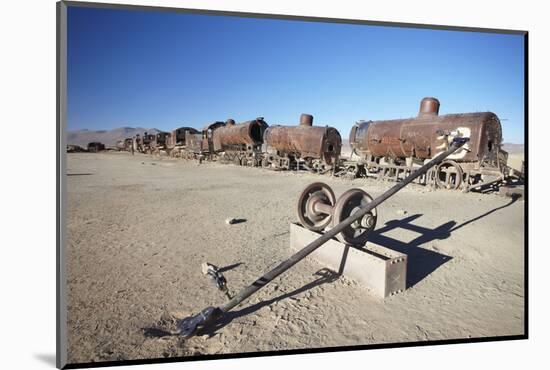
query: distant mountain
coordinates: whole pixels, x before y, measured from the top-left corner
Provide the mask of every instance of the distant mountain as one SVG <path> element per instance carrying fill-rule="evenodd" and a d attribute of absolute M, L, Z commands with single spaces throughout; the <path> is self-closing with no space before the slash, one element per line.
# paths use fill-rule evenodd
<path fill-rule="evenodd" d="M 503 143 L 502 146 L 504 150 L 511 154 L 522 153 L 524 153 L 524 144 L 507 143 Z"/>
<path fill-rule="evenodd" d="M 123 127 L 110 130 L 99 130 L 93 131 L 85 129 L 74 131 L 67 131 L 67 144 L 72 145 L 78 145 L 85 148 L 89 142 L 99 141 L 107 146 L 115 146 L 118 140 L 124 140 L 125 138 L 132 137 L 138 134 L 141 136 L 146 132 L 150 134 L 155 134 L 161 131 L 155 128 L 147 129 L 139 127 L 135 128 L 129 127 Z"/>

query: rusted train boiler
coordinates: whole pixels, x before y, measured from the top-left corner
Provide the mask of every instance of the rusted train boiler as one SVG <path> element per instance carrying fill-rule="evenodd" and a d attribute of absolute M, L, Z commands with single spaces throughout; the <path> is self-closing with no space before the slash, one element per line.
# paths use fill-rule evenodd
<path fill-rule="evenodd" d="M 220 158 L 222 162 L 231 162 L 238 165 L 249 166 L 258 166 L 261 162 L 261 147 L 263 139 L 264 131 L 268 128 L 268 124 L 264 120 L 262 116 L 255 119 L 238 124 L 232 119 L 228 119 L 225 125 L 217 128 L 213 131 L 212 138 L 212 144 L 213 150 Z"/>
<path fill-rule="evenodd" d="M 263 143 L 262 147 L 263 157 L 262 166 L 265 167 L 279 169 L 299 169 L 303 168 L 313 171 L 323 173 L 335 169 L 339 161 L 341 150 L 342 142 L 340 134 L 337 129 L 327 126 L 313 126 L 313 116 L 308 114 L 302 114 L 300 118 L 300 124 L 295 126 L 271 126 L 265 130 L 263 137 Z"/>
<path fill-rule="evenodd" d="M 435 98 L 429 97 L 422 99 L 418 116 L 414 118 L 376 121 L 360 121 L 352 127 L 349 139 L 353 154 L 359 155 L 359 161 L 346 163 L 348 172 L 364 176 L 373 175 L 380 178 L 398 181 L 407 176 L 426 161 L 445 151 L 450 146 L 449 137 L 459 135 L 470 138 L 469 142 L 439 165 L 422 177 L 421 182 L 436 185 L 441 188 L 454 189 L 462 188 L 465 192 L 473 187 L 501 180 L 507 175 L 507 153 L 501 148 L 502 132 L 500 121 L 494 113 L 487 112 L 439 115 L 440 102 Z"/>

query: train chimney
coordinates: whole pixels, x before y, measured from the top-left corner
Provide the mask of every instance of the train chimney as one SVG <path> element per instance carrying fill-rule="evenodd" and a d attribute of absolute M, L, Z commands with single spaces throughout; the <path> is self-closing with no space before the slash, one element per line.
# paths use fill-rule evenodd
<path fill-rule="evenodd" d="M 301 114 L 300 121 L 300 125 L 303 126 L 312 126 L 313 120 L 313 116 L 308 114 Z"/>
<path fill-rule="evenodd" d="M 231 119 L 227 119 L 226 124 L 227 125 L 235 125 L 235 120 Z"/>
<path fill-rule="evenodd" d="M 420 104 L 420 108 L 418 116 L 421 117 L 437 116 L 439 111 L 440 103 L 438 99 L 431 97 L 426 97 L 424 98 L 423 98 Z"/>

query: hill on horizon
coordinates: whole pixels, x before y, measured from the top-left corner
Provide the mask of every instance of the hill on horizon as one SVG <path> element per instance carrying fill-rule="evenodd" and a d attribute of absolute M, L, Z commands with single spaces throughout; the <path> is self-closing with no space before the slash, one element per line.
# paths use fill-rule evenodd
<path fill-rule="evenodd" d="M 525 149 L 524 144 L 512 143 L 507 143 L 507 142 L 502 144 L 503 149 L 509 153 L 510 154 L 523 153 Z"/>
<path fill-rule="evenodd" d="M 95 131 L 84 129 L 67 132 L 67 145 L 77 145 L 86 148 L 88 143 L 96 141 L 104 144 L 108 147 L 114 147 L 117 141 L 130 137 L 132 137 L 138 134 L 141 136 L 146 132 L 150 134 L 155 134 L 161 131 L 155 128 L 146 129 L 139 127 L 135 128 L 129 127 L 121 127 L 110 130 L 95 130 Z"/>

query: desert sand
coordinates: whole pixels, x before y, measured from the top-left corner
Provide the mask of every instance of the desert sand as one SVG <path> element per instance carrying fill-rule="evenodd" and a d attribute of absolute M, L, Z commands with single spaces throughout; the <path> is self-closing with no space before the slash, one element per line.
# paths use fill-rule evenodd
<path fill-rule="evenodd" d="M 226 299 L 201 273 L 201 263 L 206 261 L 224 268 L 230 291 L 238 291 L 291 254 L 289 247 L 289 223 L 296 221 L 295 204 L 302 189 L 311 182 L 324 181 L 333 188 L 337 196 L 351 187 L 360 187 L 375 197 L 393 184 L 369 179 L 346 180 L 304 173 L 300 174 L 188 161 L 122 153 L 68 154 L 67 189 L 68 350 L 70 363 L 81 362 L 311 348 L 524 334 L 524 202 L 491 194 L 462 193 L 453 191 L 434 191 L 419 185 L 410 185 L 379 207 L 377 229 L 370 238 L 373 242 L 408 254 L 407 291 L 383 300 L 375 297 L 367 288 L 350 279 L 332 273 L 313 260 L 302 261 L 234 310 L 222 326 L 201 336 L 185 340 L 177 336 L 146 336 L 152 326 L 174 331 L 176 320 L 209 306 L 223 303 Z M 424 228 L 421 234 L 400 227 L 407 223 Z M 223 221 L 230 217 L 247 220 L 232 226 Z"/>

